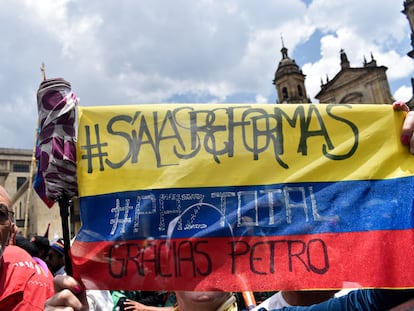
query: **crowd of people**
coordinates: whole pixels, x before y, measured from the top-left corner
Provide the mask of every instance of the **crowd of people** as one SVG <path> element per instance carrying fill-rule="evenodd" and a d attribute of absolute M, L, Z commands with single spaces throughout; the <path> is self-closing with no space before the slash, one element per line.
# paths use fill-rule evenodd
<path fill-rule="evenodd" d="M 0 310 L 123 310 L 160 311 L 164 310 L 177 311 L 231 311 L 252 309 L 258 311 L 278 310 L 282 308 L 287 311 L 350 310 L 389 310 L 394 307 L 414 299 L 414 289 L 359 289 L 335 298 L 336 291 L 286 291 L 273 292 L 250 297 L 255 304 L 248 303 L 242 293 L 218 292 L 194 292 L 186 291 L 166 292 L 122 291 L 97 291 L 85 290 L 79 281 L 65 274 L 64 245 L 63 239 L 49 241 L 47 237 L 38 236 L 28 239 L 17 234 L 17 228 L 14 222 L 11 199 L 5 189 L 0 186 Z M 401 130 L 401 143 L 408 146 L 409 151 L 414 155 L 414 112 L 408 112 Z M 398 102 L 394 104 L 394 109 L 408 111 L 408 107 Z M 412 310 L 410 306 L 399 310 Z"/>

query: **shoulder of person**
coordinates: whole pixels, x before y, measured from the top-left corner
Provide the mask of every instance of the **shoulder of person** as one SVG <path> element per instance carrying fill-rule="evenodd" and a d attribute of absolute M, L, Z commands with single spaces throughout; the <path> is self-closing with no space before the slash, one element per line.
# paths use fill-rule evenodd
<path fill-rule="evenodd" d="M 30 278 L 33 276 L 40 276 L 39 280 L 44 279 L 46 283 L 50 283 L 53 284 L 53 277 L 49 271 L 45 271 L 45 267 L 43 267 L 27 252 L 23 249 L 17 246 L 10 245 L 6 247 L 6 248 L 3 254 L 3 269 L 9 270 L 8 274 L 12 273 L 14 276 L 18 276 L 23 279 Z"/>
<path fill-rule="evenodd" d="M 9 245 L 11 246 L 7 246 L 3 254 L 2 273 L 0 285 L 0 301 L 4 300 L 17 295 L 20 297 L 19 302 L 15 305 L 16 309 L 19 308 L 23 310 L 41 310 L 47 298 L 53 295 L 54 291 L 53 281 L 53 277 L 50 272 L 47 276 L 37 262 L 24 250 L 17 246 Z"/>
<path fill-rule="evenodd" d="M 12 245 L 8 245 L 10 246 L 7 246 L 3 254 L 3 256 L 4 262 L 8 262 L 12 263 L 20 261 L 33 261 L 32 256 L 26 251 L 20 247 L 18 246 Z"/>

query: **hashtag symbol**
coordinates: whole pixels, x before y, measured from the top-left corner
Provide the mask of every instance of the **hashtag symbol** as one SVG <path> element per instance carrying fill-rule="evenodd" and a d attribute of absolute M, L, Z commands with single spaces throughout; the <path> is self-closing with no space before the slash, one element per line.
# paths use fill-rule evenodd
<path fill-rule="evenodd" d="M 99 129 L 99 125 L 97 124 L 94 125 L 95 130 L 96 144 L 91 144 L 90 126 L 85 126 L 86 140 L 86 145 L 81 146 L 81 150 L 86 150 L 86 154 L 82 154 L 82 160 L 87 159 L 88 163 L 88 173 L 92 173 L 93 170 L 92 159 L 98 157 L 99 159 L 99 170 L 102 171 L 104 170 L 103 159 L 103 157 L 106 157 L 108 155 L 107 152 L 102 152 L 102 147 L 105 147 L 109 144 L 105 143 L 101 143 L 100 140 Z M 94 150 L 97 149 L 97 150 L 96 154 L 91 151 L 96 151 Z"/>
<path fill-rule="evenodd" d="M 133 207 L 129 205 L 130 201 L 129 199 L 126 199 L 125 206 L 120 206 L 120 200 L 116 198 L 116 206 L 112 208 L 111 207 L 111 211 L 114 215 L 114 219 L 110 219 L 110 224 L 112 225 L 111 234 L 112 235 L 114 235 L 119 224 L 121 224 L 120 234 L 125 233 L 126 229 L 126 225 L 127 223 L 131 223 L 131 219 L 129 216 L 129 211 L 134 208 Z M 121 212 L 123 212 L 123 216 L 121 219 Z"/>

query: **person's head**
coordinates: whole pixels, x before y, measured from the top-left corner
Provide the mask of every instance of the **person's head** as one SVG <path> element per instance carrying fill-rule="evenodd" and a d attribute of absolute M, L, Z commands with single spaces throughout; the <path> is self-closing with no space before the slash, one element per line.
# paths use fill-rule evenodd
<path fill-rule="evenodd" d="M 30 242 L 28 239 L 19 234 L 16 237 L 16 241 L 15 245 L 25 250 L 33 257 L 39 257 L 39 251 L 35 244 Z"/>
<path fill-rule="evenodd" d="M 46 262 L 49 268 L 54 275 L 60 268 L 64 266 L 65 262 L 64 261 L 64 244 L 63 239 L 58 239 L 57 241 L 53 242 L 50 246 L 47 257 L 46 258 Z"/>
<path fill-rule="evenodd" d="M 231 297 L 232 293 L 228 292 L 222 292 L 216 291 L 212 292 L 182 291 L 176 291 L 176 296 L 178 305 L 180 311 L 197 310 L 202 310 L 215 311 L 225 302 Z"/>
<path fill-rule="evenodd" d="M 30 241 L 35 245 L 39 252 L 37 257 L 41 258 L 41 259 L 45 260 L 48 254 L 48 253 L 50 246 L 49 240 L 47 237 L 41 236 L 33 236 Z"/>
<path fill-rule="evenodd" d="M 0 260 L 6 247 L 9 243 L 15 232 L 15 228 L 14 224 L 13 213 L 11 210 L 12 203 L 10 198 L 6 190 L 0 185 Z"/>

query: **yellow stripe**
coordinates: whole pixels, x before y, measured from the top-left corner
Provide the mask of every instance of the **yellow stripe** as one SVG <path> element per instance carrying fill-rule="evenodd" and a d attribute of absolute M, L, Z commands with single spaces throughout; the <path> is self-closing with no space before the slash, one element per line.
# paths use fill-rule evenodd
<path fill-rule="evenodd" d="M 400 142 L 400 132 L 405 113 L 392 111 L 392 105 L 336 105 L 212 104 L 149 104 L 99 107 L 79 107 L 78 117 L 77 170 L 80 196 L 85 196 L 141 189 L 204 187 L 240 185 L 262 185 L 286 182 L 311 182 L 349 180 L 384 179 L 413 175 L 414 159 Z"/>

